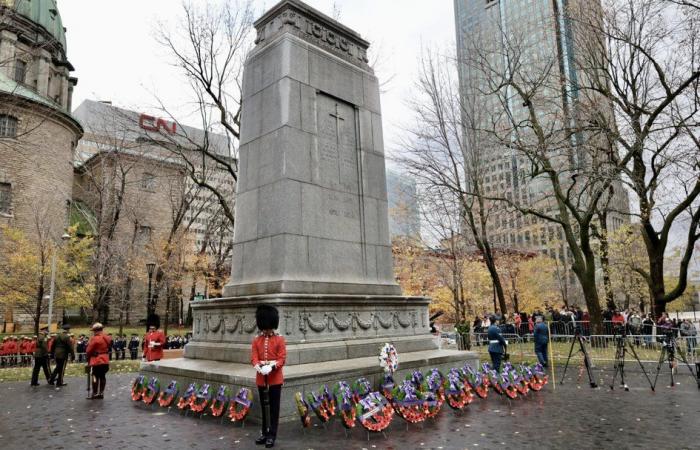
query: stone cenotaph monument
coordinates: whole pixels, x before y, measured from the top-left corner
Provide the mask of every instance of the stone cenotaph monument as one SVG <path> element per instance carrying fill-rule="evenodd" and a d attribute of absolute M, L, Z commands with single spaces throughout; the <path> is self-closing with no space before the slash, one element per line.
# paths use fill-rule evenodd
<path fill-rule="evenodd" d="M 280 311 L 279 333 L 288 341 L 281 417 L 294 416 L 293 392 L 318 389 L 321 384 L 366 377 L 378 384 L 381 374 L 377 356 L 383 343 L 391 341 L 399 352 L 401 372 L 430 367 L 449 368 L 476 358 L 472 353 L 440 349 L 429 331 L 428 298 L 403 296 L 394 278 L 390 237 L 379 86 L 367 59 L 368 43 L 352 30 L 297 0 L 283 0 L 256 21 L 257 44 L 248 57 L 244 69 L 239 181 L 237 187 L 232 274 L 223 298 L 193 302 L 193 337 L 185 350 L 184 358 L 144 364 L 141 371 L 173 379 L 254 387 L 255 372 L 250 363 L 250 344 L 257 331 L 254 314 L 259 304 L 272 304 Z M 254 406 L 253 416 L 261 414 Z"/>

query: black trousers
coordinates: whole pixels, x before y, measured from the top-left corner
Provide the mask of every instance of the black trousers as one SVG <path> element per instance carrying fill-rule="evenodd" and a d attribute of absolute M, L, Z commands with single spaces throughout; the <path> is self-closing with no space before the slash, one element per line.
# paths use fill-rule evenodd
<path fill-rule="evenodd" d="M 65 369 L 67 359 L 56 359 L 56 365 L 49 381 L 50 382 L 55 382 L 60 385 L 63 384 L 63 380 Z"/>
<path fill-rule="evenodd" d="M 45 357 L 35 357 L 31 380 L 31 385 L 35 385 L 38 384 L 38 379 L 40 371 L 42 368 L 47 381 L 49 381 L 51 377 L 51 373 L 49 364 L 48 357 L 44 356 Z"/>
<path fill-rule="evenodd" d="M 269 433 L 266 432 L 268 427 L 267 418 L 265 416 L 264 409 L 262 415 L 263 419 L 262 423 L 261 434 L 265 435 L 269 437 L 276 438 L 278 426 L 280 409 L 280 405 L 282 385 L 273 385 L 269 387 L 269 400 L 270 404 Z M 259 393 L 259 397 L 261 400 L 261 407 L 264 408 L 263 404 L 263 395 L 265 388 L 261 386 L 258 386 Z"/>
<path fill-rule="evenodd" d="M 132 349 L 131 351 L 130 349 L 130 354 L 131 360 L 135 360 L 137 359 L 137 355 L 138 351 L 137 349 Z"/>

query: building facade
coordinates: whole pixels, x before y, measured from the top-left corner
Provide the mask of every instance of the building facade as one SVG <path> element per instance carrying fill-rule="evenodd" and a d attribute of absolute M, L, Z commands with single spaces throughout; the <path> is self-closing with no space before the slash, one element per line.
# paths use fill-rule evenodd
<path fill-rule="evenodd" d="M 578 70 L 575 63 L 579 49 L 576 43 L 580 42 L 568 17 L 572 8 L 584 6 L 593 10 L 601 5 L 586 0 L 585 5 L 576 0 L 454 0 L 459 70 L 460 91 L 465 103 L 478 105 L 481 111 L 476 121 L 495 123 L 507 117 L 515 122 L 528 120 L 528 107 L 514 91 L 506 91 L 500 96 L 483 94 L 493 86 L 482 67 L 487 66 L 500 76 L 510 76 L 511 66 L 536 76 L 547 71 L 548 76 L 541 81 L 548 86 L 537 100 L 538 118 L 545 124 L 568 122 L 572 129 L 578 129 L 576 110 L 581 102 L 579 85 L 584 74 Z M 520 205 L 555 215 L 558 211 L 551 182 L 542 176 L 531 177 L 532 165 L 525 154 L 494 143 L 481 157 L 479 178 L 484 193 L 491 197 L 504 197 Z M 562 268 L 571 267 L 571 255 L 560 227 L 554 223 L 495 204 L 489 215 L 488 230 L 494 247 L 519 249 L 546 253 L 561 263 Z M 552 157 L 559 170 L 582 175 L 591 162 L 582 149 L 591 137 L 574 132 L 564 144 L 571 149 L 570 154 Z M 629 201 L 627 192 L 619 181 L 613 181 L 614 194 L 609 204 L 608 229 L 613 230 L 629 222 Z M 566 283 L 576 290 L 578 283 L 570 271 Z M 612 114 L 612 107 L 603 106 L 599 108 L 605 114 Z M 483 66 L 474 69 L 475 63 Z"/>
<path fill-rule="evenodd" d="M 68 216 L 73 184 L 73 159 L 75 147 L 83 132 L 81 125 L 71 114 L 71 97 L 78 80 L 70 74 L 74 69 L 67 57 L 66 34 L 55 0 L 0 0 L 0 224 L 21 229 L 30 240 L 38 245 L 58 244 L 68 224 Z M 29 318 L 9 309 L 3 313 L 6 323 L 29 322 Z M 54 311 L 54 316 L 60 315 L 61 311 Z"/>
<path fill-rule="evenodd" d="M 164 119 L 116 107 L 110 103 L 85 100 L 73 113 L 85 127 L 85 133 L 77 147 L 75 163 L 76 176 L 73 191 L 73 219 L 81 225 L 81 232 L 95 236 L 100 247 L 110 247 L 105 257 L 112 266 L 135 264 L 135 276 L 118 280 L 114 283 L 105 315 L 109 320 L 136 323 L 146 318 L 147 278 L 145 265 L 151 262 L 157 264 L 153 282 L 154 295 L 164 298 L 172 285 L 158 281 L 158 270 L 164 272 L 163 279 L 178 278 L 177 293 L 184 301 L 171 306 L 159 299 L 157 312 L 164 316 L 169 305 L 169 318 L 182 321 L 191 294 L 205 292 L 204 279 L 192 281 L 190 276 L 174 277 L 178 269 L 167 262 L 174 258 L 167 252 L 180 252 L 183 258 L 203 253 L 208 259 L 229 258 L 232 227 L 223 215 L 216 195 L 192 182 L 191 173 L 195 172 L 228 198 L 233 198 L 234 186 L 233 177 L 214 161 L 197 153 L 197 146 L 206 141 L 223 160 L 235 162 L 230 156 L 226 137 L 208 133 L 205 140 L 203 131 Z"/>

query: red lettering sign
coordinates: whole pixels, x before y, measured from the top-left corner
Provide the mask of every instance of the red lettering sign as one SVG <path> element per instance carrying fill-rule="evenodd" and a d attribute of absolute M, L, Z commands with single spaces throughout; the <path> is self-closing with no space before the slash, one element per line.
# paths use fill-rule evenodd
<path fill-rule="evenodd" d="M 164 119 L 160 118 L 156 118 L 152 116 L 145 114 L 141 114 L 139 118 L 139 126 L 143 129 L 148 131 L 159 132 L 163 129 L 170 134 L 176 134 L 176 123 L 172 122 L 170 123 Z"/>

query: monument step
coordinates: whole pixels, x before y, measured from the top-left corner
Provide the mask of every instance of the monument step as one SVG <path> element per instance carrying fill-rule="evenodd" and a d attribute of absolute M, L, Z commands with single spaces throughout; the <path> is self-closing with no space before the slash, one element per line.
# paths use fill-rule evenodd
<path fill-rule="evenodd" d="M 285 366 L 284 371 L 285 380 L 282 397 L 280 420 L 298 420 L 294 398 L 296 392 L 306 393 L 317 390 L 324 384 L 331 386 L 341 380 L 352 382 L 361 377 L 366 377 L 377 389 L 383 378 L 383 372 L 379 365 L 377 356 Z M 251 420 L 259 421 L 261 416 L 257 388 L 255 384 L 255 371 L 250 364 L 181 358 L 141 364 L 141 374 L 159 377 L 161 385 L 166 385 L 172 380 L 176 380 L 181 384 L 180 393 L 184 392 L 188 384 L 193 382 L 211 384 L 215 391 L 221 383 L 236 388 L 247 387 L 252 390 L 255 398 L 250 415 Z M 445 373 L 452 367 L 460 367 L 467 363 L 475 367 L 479 366 L 477 353 L 453 350 L 428 350 L 405 353 L 399 353 L 399 370 L 395 375 L 395 380 L 399 380 L 416 370 L 426 371 L 436 367 Z"/>

